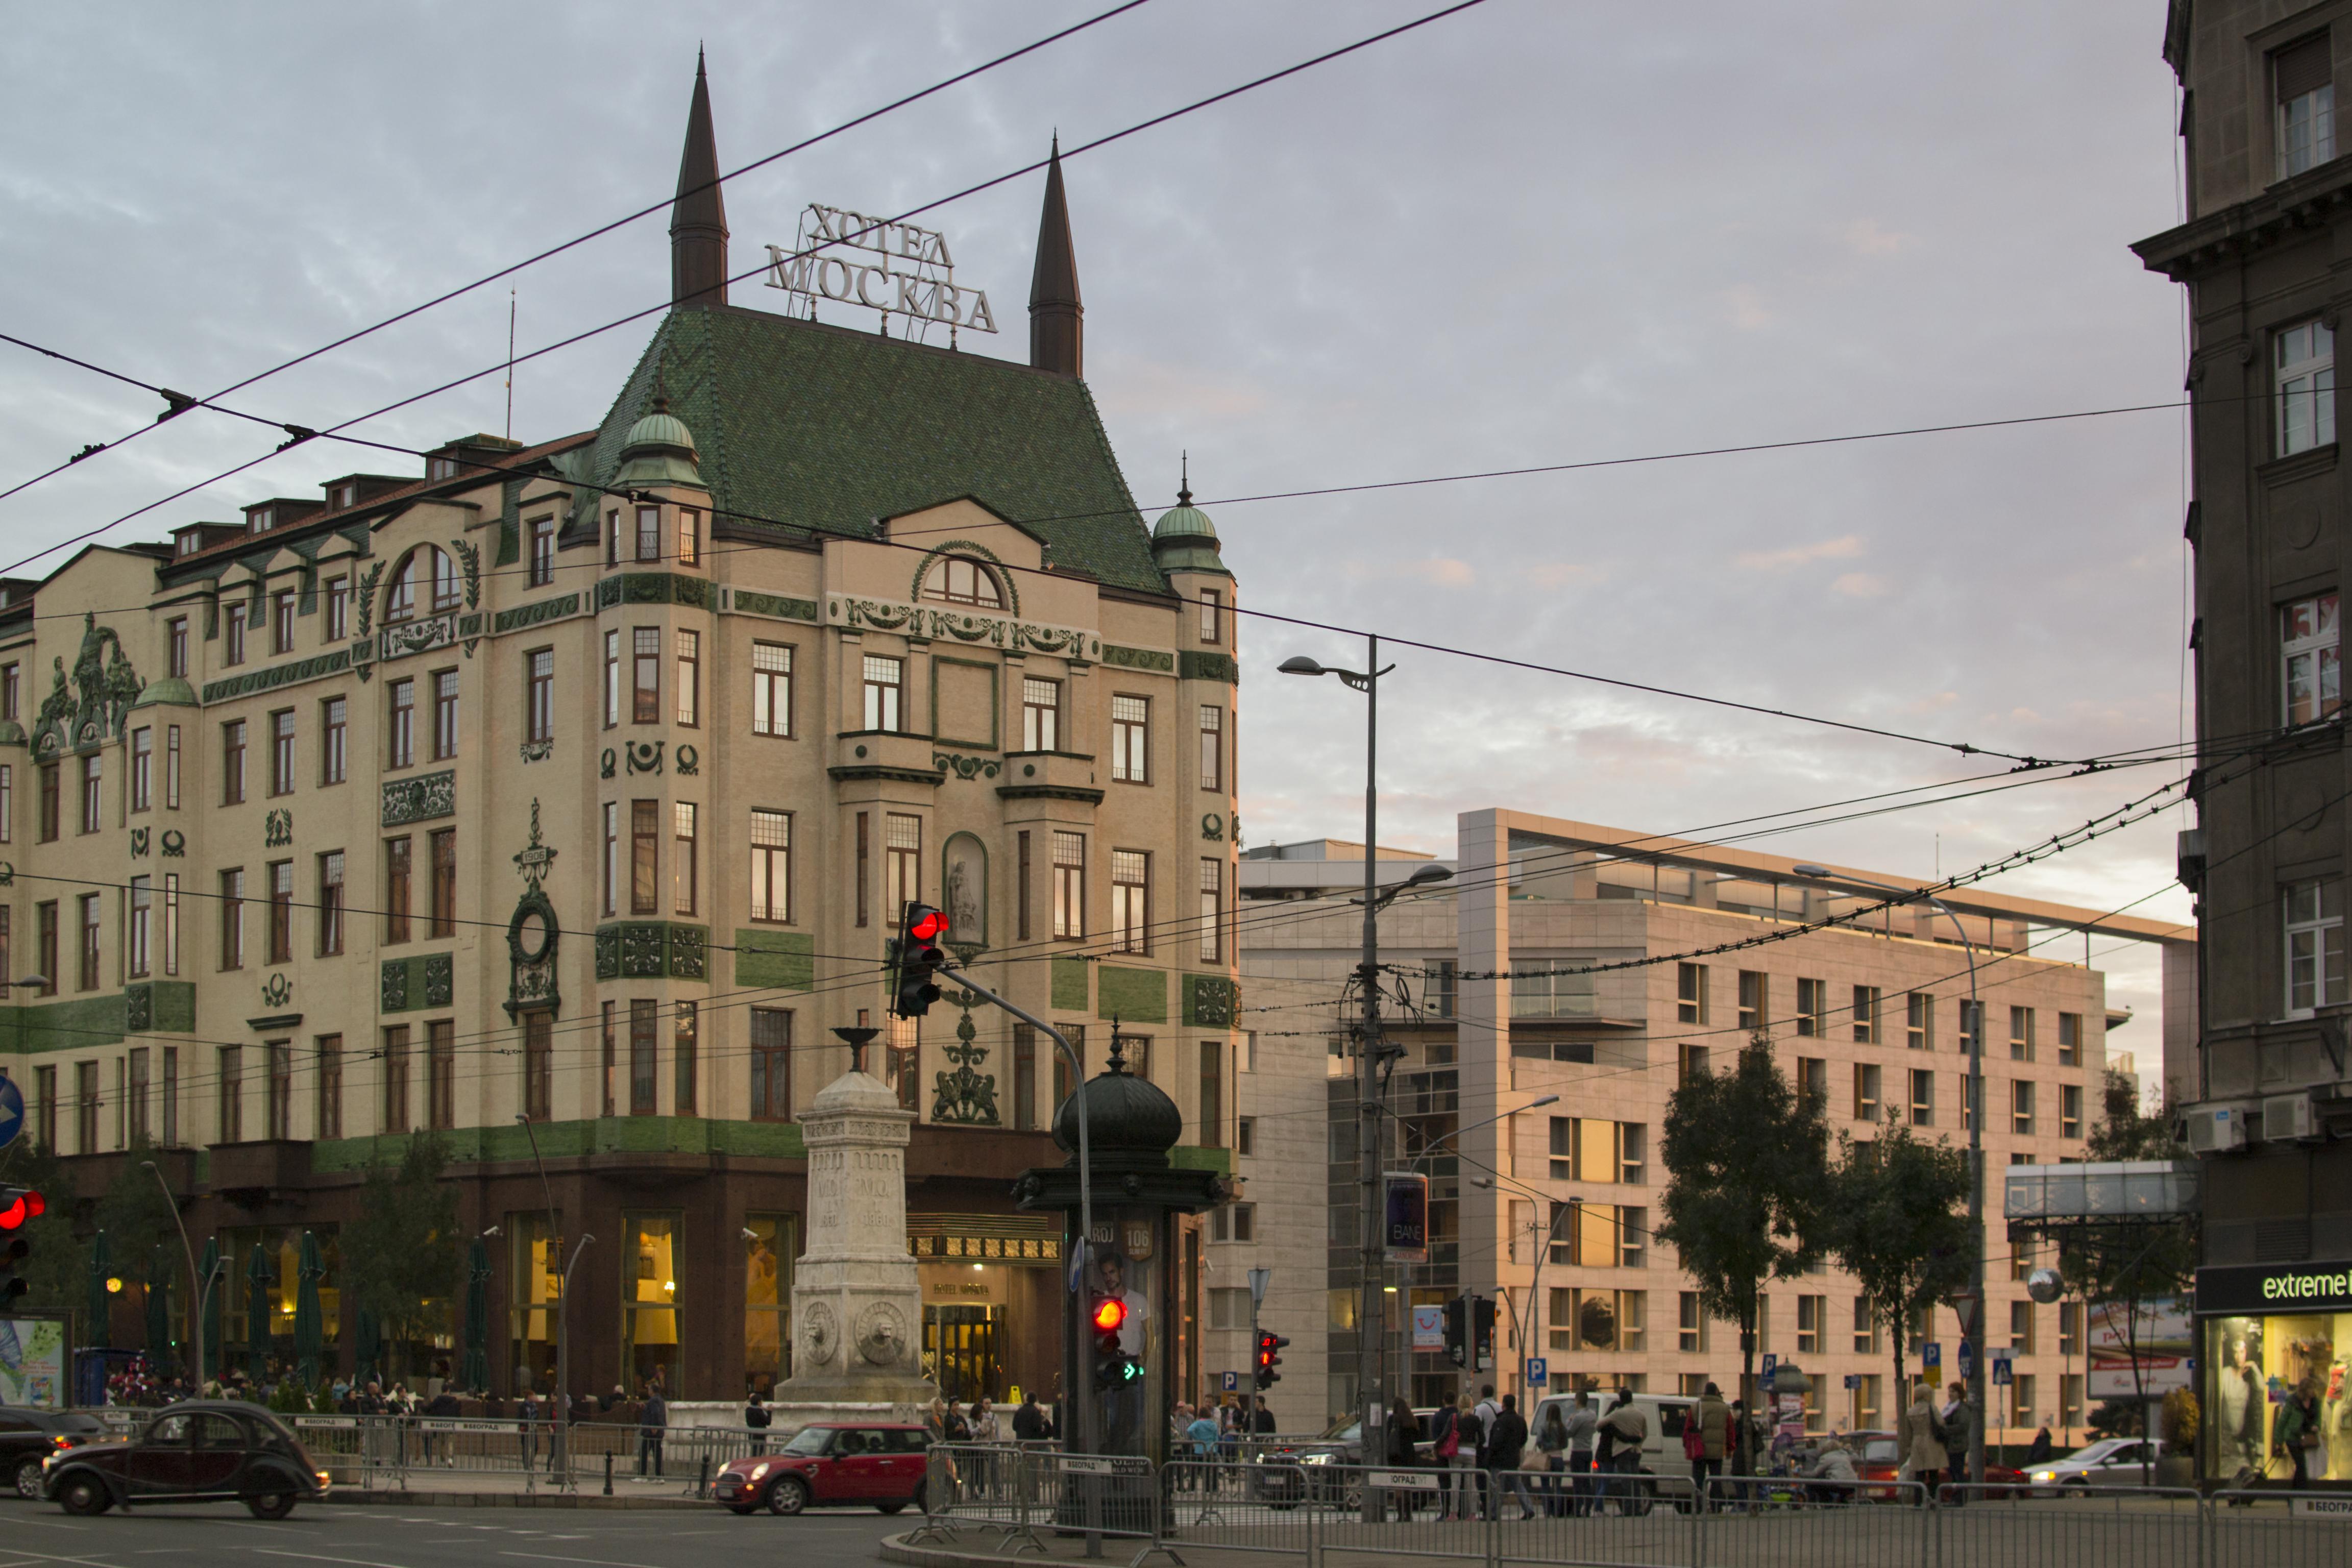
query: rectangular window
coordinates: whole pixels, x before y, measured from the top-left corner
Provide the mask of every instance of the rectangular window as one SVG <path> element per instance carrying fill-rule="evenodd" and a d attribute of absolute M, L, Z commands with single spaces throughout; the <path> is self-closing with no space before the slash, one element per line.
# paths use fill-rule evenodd
<path fill-rule="evenodd" d="M 2080 1301 L 2061 1300 L 2058 1304 L 2058 1354 L 2070 1357 L 2081 1354 L 2083 1350 L 2081 1331 L 2083 1305 Z"/>
<path fill-rule="evenodd" d="M 270 610 L 271 651 L 274 656 L 292 653 L 294 647 L 294 620 L 297 596 L 293 589 L 277 591 L 272 596 Z"/>
<path fill-rule="evenodd" d="M 99 833 L 102 825 L 102 754 L 94 752 L 79 758 L 79 833 L 86 835 Z"/>
<path fill-rule="evenodd" d="M 866 655 L 862 658 L 865 730 L 898 732 L 901 729 L 904 660 L 895 657 Z"/>
<path fill-rule="evenodd" d="M 231 1046 L 219 1047 L 217 1051 L 216 1105 L 216 1142 L 223 1143 L 242 1142 L 242 1047 Z"/>
<path fill-rule="evenodd" d="M 751 1119 L 757 1121 L 792 1121 L 791 1067 L 793 1013 L 785 1009 L 753 1007 L 750 1010 L 751 1059 Z"/>
<path fill-rule="evenodd" d="M 2017 1080 L 2012 1083 L 2012 1131 L 2015 1135 L 2028 1137 L 2035 1135 L 2035 1084 L 2027 1080 Z"/>
<path fill-rule="evenodd" d="M 409 1064 L 409 1028 L 405 1025 L 383 1027 L 383 1044 L 379 1131 L 385 1133 L 406 1133 L 410 1127 Z"/>
<path fill-rule="evenodd" d="M 619 880 L 619 803 L 608 802 L 603 805 L 602 913 L 608 917 L 616 915 Z"/>
<path fill-rule="evenodd" d="M 2273 340 L 2273 377 L 2278 456 L 2284 457 L 2336 442 L 2331 328 L 2314 319 L 2275 333 Z"/>
<path fill-rule="evenodd" d="M 1928 1070 L 1916 1069 L 1910 1072 L 1910 1120 L 1913 1126 L 1930 1127 L 1935 1124 L 1934 1073 Z"/>
<path fill-rule="evenodd" d="M 1205 588 L 1199 591 L 1199 633 L 1202 643 L 1213 645 L 1222 642 L 1222 598 L 1219 591 Z"/>
<path fill-rule="evenodd" d="M 1023 749 L 1028 751 L 1055 751 L 1059 749 L 1059 721 L 1062 683 L 1056 680 L 1024 677 L 1022 685 L 1023 710 Z"/>
<path fill-rule="evenodd" d="M 2281 668 L 2284 723 L 2292 727 L 2335 718 L 2341 710 L 2341 629 L 2338 595 L 2331 592 L 2292 602 L 2281 607 Z"/>
<path fill-rule="evenodd" d="M 2314 168 L 2334 158 L 2331 35 L 2324 31 L 2274 51 L 2271 56 L 2275 101 L 2276 178 L 2284 179 Z"/>
<path fill-rule="evenodd" d="M 1962 1117 L 1961 1127 L 1964 1131 L 1975 1126 L 1975 1113 L 1976 1106 L 1974 1088 L 1969 1074 L 1958 1075 L 1957 1080 L 1959 1084 Z"/>
<path fill-rule="evenodd" d="M 453 669 L 435 672 L 431 676 L 434 705 L 434 760 L 447 760 L 457 756 L 458 741 L 458 672 Z"/>
<path fill-rule="evenodd" d="M 1882 993 L 1879 987 L 1854 985 L 1852 992 L 1853 1017 L 1852 1021 L 1853 1037 L 1856 1043 L 1876 1044 L 1881 1042 L 1880 1019 Z"/>
<path fill-rule="evenodd" d="M 387 766 L 394 769 L 411 766 L 415 761 L 415 684 L 412 678 L 390 682 L 388 688 Z"/>
<path fill-rule="evenodd" d="M 319 953 L 323 956 L 340 954 L 344 951 L 343 921 L 345 903 L 344 854 L 339 850 L 317 856 L 318 887 Z"/>
<path fill-rule="evenodd" d="M 529 585 L 535 587 L 552 585 L 555 551 L 555 523 L 551 517 L 532 520 L 529 524 Z"/>
<path fill-rule="evenodd" d="M 751 814 L 751 919 L 755 921 L 789 922 L 791 919 L 790 890 L 791 817 L 789 813 L 756 808 Z"/>
<path fill-rule="evenodd" d="M 632 721 L 637 723 L 660 723 L 658 678 L 660 633 L 658 627 L 637 627 L 633 630 L 632 682 Z"/>
<path fill-rule="evenodd" d="M 163 973 L 169 977 L 179 973 L 179 927 L 180 878 L 178 873 L 165 873 L 163 880 L 163 895 L 162 922 L 162 936 Z"/>
<path fill-rule="evenodd" d="M 77 1095 L 78 1152 L 84 1154 L 100 1153 L 99 1118 L 100 1106 L 100 1065 L 96 1060 L 76 1063 Z"/>
<path fill-rule="evenodd" d="M 224 616 L 224 665 L 237 666 L 245 662 L 248 605 L 239 602 L 226 606 Z"/>
<path fill-rule="evenodd" d="M 1254 1156 L 1255 1117 L 1236 1117 L 1235 1121 L 1235 1132 L 1234 1152 L 1238 1157 L 1248 1158 Z M 1248 1070 L 1242 1063 L 1237 1061 L 1236 1070 Z"/>
<path fill-rule="evenodd" d="M 1851 1328 L 1851 1349 L 1855 1354 L 1874 1355 L 1879 1352 L 1877 1322 L 1868 1298 L 1856 1297 L 1852 1303 Z"/>
<path fill-rule="evenodd" d="M 142 876 L 131 879 L 126 938 L 126 972 L 129 978 L 137 979 L 145 978 L 151 973 L 152 926 L 153 922 L 152 878 Z"/>
<path fill-rule="evenodd" d="M 1036 1084 L 1036 1058 L 1040 1042 L 1035 1028 L 1026 1025 L 1015 1025 L 1013 1029 L 1013 1125 L 1017 1131 L 1035 1131 L 1038 1124 L 1035 1102 Z"/>
<path fill-rule="evenodd" d="M 674 632 L 674 653 L 676 663 L 677 723 L 683 727 L 698 727 L 699 665 L 699 635 L 698 631 L 680 629 Z"/>
<path fill-rule="evenodd" d="M 554 658 L 552 649 L 543 648 L 531 651 L 526 657 L 527 678 L 526 739 L 531 742 L 545 743 L 552 740 Z"/>
<path fill-rule="evenodd" d="M 531 1121 L 545 1121 L 551 1118 L 552 1058 L 552 1016 L 542 1009 L 523 1015 L 523 1114 Z"/>
<path fill-rule="evenodd" d="M 617 1051 L 616 1003 L 607 999 L 601 1005 L 600 1048 L 601 1054 L 601 1115 L 610 1118 L 616 1112 L 616 1060 Z"/>
<path fill-rule="evenodd" d="M 640 799 L 631 802 L 631 830 L 632 836 L 630 913 L 646 915 L 657 913 L 657 870 L 658 801 Z"/>
<path fill-rule="evenodd" d="M 1685 1042 L 1678 1049 L 1678 1081 L 1685 1083 L 1705 1076 L 1709 1072 L 1709 1047 Z"/>
<path fill-rule="evenodd" d="M 1858 1064 L 1853 1065 L 1853 1100 L 1852 1116 L 1853 1120 L 1875 1123 L 1881 1112 L 1881 1068 L 1875 1064 Z"/>
<path fill-rule="evenodd" d="M 698 900 L 697 807 L 694 804 L 679 802 L 673 805 L 674 853 L 673 858 L 673 911 L 678 916 L 691 916 L 696 912 Z"/>
<path fill-rule="evenodd" d="M 1738 979 L 1738 1029 L 1751 1032 L 1767 1026 L 1769 998 L 1767 975 L 1761 972 L 1740 971 Z"/>
<path fill-rule="evenodd" d="M 0 763 L 0 844 L 13 843 L 14 764 Z"/>
<path fill-rule="evenodd" d="M 152 1089 L 150 1073 L 151 1047 L 135 1047 L 127 1052 L 128 1076 L 125 1097 L 128 1111 L 128 1143 L 134 1145 L 148 1142 L 150 1138 L 150 1104 Z"/>
<path fill-rule="evenodd" d="M 427 938 L 443 938 L 454 936 L 457 880 L 456 829 L 449 828 L 434 831 L 429 837 L 430 866 L 430 922 Z"/>
<path fill-rule="evenodd" d="M 1797 983 L 1797 1031 L 1800 1037 L 1819 1037 L 1825 1034 L 1826 995 L 1826 981 L 1801 979 Z"/>
<path fill-rule="evenodd" d="M 268 793 L 273 796 L 289 794 L 294 791 L 296 734 L 294 712 L 291 709 L 272 711 L 268 716 L 270 750 Z"/>
<path fill-rule="evenodd" d="M 1799 1295 L 1797 1301 L 1797 1353 L 1819 1355 L 1822 1352 L 1826 1310 L 1826 1297 L 1816 1295 Z"/>
<path fill-rule="evenodd" d="M 1058 939 L 1081 939 L 1086 933 L 1085 901 L 1086 841 L 1082 834 L 1055 830 L 1052 833 L 1054 861 L 1054 936 Z"/>
<path fill-rule="evenodd" d="M 167 671 L 173 678 L 186 679 L 188 675 L 189 626 L 187 617 L 182 616 L 170 619 L 167 624 Z"/>
<path fill-rule="evenodd" d="M 1199 912 L 1200 959 L 1203 963 L 1222 963 L 1223 870 L 1224 863 L 1222 858 L 1202 858 L 1200 862 Z"/>
<path fill-rule="evenodd" d="M 1677 965 L 1677 1016 L 1679 1022 L 1689 1024 L 1706 1024 L 1708 1020 L 1706 965 L 1684 963 Z"/>
<path fill-rule="evenodd" d="M 2342 880 L 2328 879 L 2289 883 L 2283 891 L 2287 1010 L 2292 1015 L 2307 1015 L 2318 1007 L 2338 1005 L 2347 999 Z"/>
<path fill-rule="evenodd" d="M 2080 1139 L 2083 1135 L 2083 1089 L 2077 1085 L 2063 1085 L 2062 1090 L 2060 1137 L 2069 1139 Z"/>
<path fill-rule="evenodd" d="M 635 559 L 640 562 L 658 562 L 661 558 L 660 514 L 658 506 L 642 505 L 636 509 Z"/>
<path fill-rule="evenodd" d="M 756 641 L 752 647 L 752 732 L 757 735 L 784 738 L 793 734 L 792 647 Z"/>
<path fill-rule="evenodd" d="M 331 645 L 348 640 L 351 597 L 351 585 L 349 577 L 341 575 L 328 579 L 324 586 L 324 641 Z"/>
<path fill-rule="evenodd" d="M 621 563 L 624 528 L 620 509 L 614 508 L 607 511 L 605 536 L 605 564 L 609 567 L 617 565 Z"/>
<path fill-rule="evenodd" d="M 1144 784 L 1149 782 L 1149 700 L 1143 697 L 1115 695 L 1112 700 L 1111 733 L 1111 775 L 1114 781 Z"/>
<path fill-rule="evenodd" d="M 1200 709 L 1200 758 L 1201 788 L 1207 791 L 1221 791 L 1223 787 L 1223 707 L 1202 704 Z"/>
<path fill-rule="evenodd" d="M 2031 1062 L 2035 1059 L 2036 1036 L 2035 1009 L 2012 1005 L 2010 1009 L 2010 1056 L 2012 1060 Z"/>
<path fill-rule="evenodd" d="M 683 1001 L 676 1004 L 674 1024 L 673 1077 L 673 1114 L 688 1115 L 697 1113 L 698 1007 L 694 1001 Z"/>
<path fill-rule="evenodd" d="M 1933 1049 L 1934 997 L 1928 994 L 1914 992 L 1906 994 L 1906 1042 L 1908 1048 L 1919 1050 Z"/>
<path fill-rule="evenodd" d="M 38 836 L 41 842 L 55 842 L 60 836 L 60 786 L 59 763 L 40 764 L 38 772 Z"/>
<path fill-rule="evenodd" d="M 2081 1066 L 2082 1014 L 2062 1013 L 2058 1014 L 2058 1048 L 2057 1064 L 2061 1067 Z"/>
<path fill-rule="evenodd" d="M 2021 1354 L 2033 1354 L 2035 1344 L 2033 1303 L 2030 1300 L 2015 1300 L 2010 1303 L 2010 1341 L 2011 1350 Z"/>
<path fill-rule="evenodd" d="M 220 872 L 221 965 L 224 971 L 242 968 L 245 953 L 243 922 L 244 884 L 242 868 L 235 868 Z"/>
<path fill-rule="evenodd" d="M 413 858 L 411 838 L 404 836 L 385 841 L 385 944 L 398 944 L 411 940 L 412 882 Z"/>
<path fill-rule="evenodd" d="M 146 812 L 152 807 L 153 740 L 152 728 L 142 727 L 131 731 L 131 742 L 130 810 L 134 813 Z M 5 806 L 0 806 L 0 843 L 6 840 Z"/>
<path fill-rule="evenodd" d="M 607 630 L 604 638 L 604 724 L 608 729 L 619 723 L 621 685 L 620 673 L 620 634 L 618 630 Z"/>
<path fill-rule="evenodd" d="M 21 693 L 21 665 L 16 662 L 0 665 L 0 720 L 14 721 L 20 721 Z"/>
<path fill-rule="evenodd" d="M 294 876 L 292 860 L 269 862 L 267 868 L 268 906 L 267 940 L 268 962 L 274 965 L 291 962 L 291 931 Z"/>
<path fill-rule="evenodd" d="M 1221 1040 L 1204 1039 L 1200 1044 L 1198 1090 L 1199 1137 L 1202 1147 L 1222 1149 L 1227 1145 L 1224 1133 L 1223 1048 Z"/>
<path fill-rule="evenodd" d="M 1801 1057 L 1796 1059 L 1796 1088 L 1799 1094 L 1826 1110 L 1829 1103 L 1827 1060 L 1821 1058 Z"/>
<path fill-rule="evenodd" d="M 433 1130 L 446 1130 L 455 1127 L 455 1085 L 456 1068 L 454 1020 L 441 1019 L 426 1023 L 428 1111 L 429 1124 Z"/>
<path fill-rule="evenodd" d="M 160 1107 L 160 1141 L 166 1147 L 177 1146 L 180 1142 L 179 1121 L 179 1048 L 166 1046 L 163 1050 L 162 1085 Z"/>
<path fill-rule="evenodd" d="M 921 900 L 920 860 L 922 843 L 922 819 L 911 815 L 889 814 L 886 820 L 887 861 L 886 867 L 888 916 L 895 925 L 901 918 L 907 902 Z"/>
<path fill-rule="evenodd" d="M 657 1112 L 656 1072 L 656 1068 L 658 1003 L 651 999 L 633 998 L 629 1004 L 629 1065 L 630 1115 L 652 1115 Z"/>
<path fill-rule="evenodd" d="M 1150 856 L 1145 852 L 1114 849 L 1111 854 L 1111 912 L 1110 952 L 1142 953 L 1150 952 L 1149 878 Z"/>
<path fill-rule="evenodd" d="M 291 1138 L 292 1064 L 290 1041 L 280 1040 L 265 1043 L 265 1105 L 266 1138 L 274 1141 L 286 1141 Z"/>
<path fill-rule="evenodd" d="M 700 554 L 700 514 L 698 509 L 680 508 L 677 516 L 677 560 L 680 564 L 690 566 L 698 564 Z"/>
<path fill-rule="evenodd" d="M 55 996 L 61 977 L 58 967 L 59 954 L 59 903 L 52 900 L 36 905 L 37 932 L 37 972 L 47 984 L 38 989 L 42 996 Z"/>
<path fill-rule="evenodd" d="M 1678 1291 L 1678 1350 L 1685 1353 L 1705 1353 L 1707 1349 L 1706 1318 L 1696 1292 Z"/>
<path fill-rule="evenodd" d="M 866 811 L 855 814 L 855 923 L 860 929 L 869 925 L 871 894 L 869 816 Z"/>
<path fill-rule="evenodd" d="M 167 808 L 176 810 L 181 805 L 181 729 L 178 724 L 167 725 L 165 783 L 165 804 Z"/>
<path fill-rule="evenodd" d="M 1032 876 L 1032 834 L 1025 829 L 1015 834 L 1015 939 L 1026 942 L 1031 938 Z"/>

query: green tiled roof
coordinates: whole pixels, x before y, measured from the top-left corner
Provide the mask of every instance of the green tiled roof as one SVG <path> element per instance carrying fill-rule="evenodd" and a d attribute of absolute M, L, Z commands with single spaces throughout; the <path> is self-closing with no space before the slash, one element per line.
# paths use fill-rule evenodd
<path fill-rule="evenodd" d="M 666 317 L 603 424 L 593 449 L 593 476 L 610 483 L 629 428 L 652 405 L 657 374 L 671 407 L 696 435 L 701 473 L 719 512 L 823 533 L 871 535 L 876 521 L 968 495 L 1047 540 L 1055 566 L 1091 574 L 1108 585 L 1166 593 L 1147 532 L 1084 383 L 1014 363 L 740 308 L 675 310 Z"/>

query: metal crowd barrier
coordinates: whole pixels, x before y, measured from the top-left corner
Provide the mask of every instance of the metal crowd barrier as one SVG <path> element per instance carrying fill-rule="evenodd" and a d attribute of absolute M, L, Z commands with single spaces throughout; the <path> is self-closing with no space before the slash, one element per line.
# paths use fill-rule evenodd
<path fill-rule="evenodd" d="M 1927 1489 L 1919 1483 L 1767 1478 L 1714 1478 L 1707 1486 L 1701 1514 L 1693 1521 L 1693 1562 L 1703 1561 L 1716 1568 L 1879 1568 L 1906 1559 L 1927 1562 L 1934 1510 L 1927 1508 Z"/>
<path fill-rule="evenodd" d="M 2315 1563 L 2352 1562 L 2352 1494 L 2267 1489 L 2216 1492 L 2207 1499 L 2209 1568 L 2311 1568 Z"/>
<path fill-rule="evenodd" d="M 497 1477 L 509 1479 L 522 1490 L 603 1489 L 608 1477 L 634 1487 L 642 1482 L 705 1496 L 711 1478 L 728 1463 L 775 1447 L 771 1435 L 728 1427 L 641 1427 L 604 1423 L 577 1423 L 563 1429 L 565 1450 L 559 1454 L 558 1433 L 548 1421 L 463 1417 L 329 1415 L 289 1417 L 303 1443 L 337 1485 L 366 1490 L 431 1490 L 439 1477 Z"/>
<path fill-rule="evenodd" d="M 2201 1499 L 2195 1490 L 2146 1487 L 2069 1488 L 2062 1498 L 2040 1495 L 2031 1487 L 1948 1484 L 1938 1487 L 1933 1521 L 1935 1564 L 1942 1568 L 2027 1568 L 2044 1563 L 2077 1565 L 2120 1563 L 2135 1568 L 2202 1568 L 2207 1563 L 2208 1521 Z"/>

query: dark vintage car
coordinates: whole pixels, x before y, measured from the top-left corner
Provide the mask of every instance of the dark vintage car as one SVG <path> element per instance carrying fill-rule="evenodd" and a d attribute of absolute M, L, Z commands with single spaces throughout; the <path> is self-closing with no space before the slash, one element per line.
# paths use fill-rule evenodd
<path fill-rule="evenodd" d="M 257 1519 L 282 1520 L 301 1500 L 323 1498 L 329 1488 L 328 1473 L 315 1465 L 293 1433 L 276 1415 L 255 1404 L 217 1400 L 185 1402 L 164 1408 L 131 1438 L 88 1443 L 56 1454 L 47 1464 L 46 1494 L 71 1515 L 98 1515 L 116 1506 L 131 1508 L 187 1502 L 242 1501 Z"/>
<path fill-rule="evenodd" d="M 929 1438 L 926 1427 L 908 1425 L 820 1423 L 803 1427 L 776 1454 L 730 1462 L 713 1480 L 713 1496 L 721 1506 L 740 1515 L 762 1506 L 777 1515 L 793 1515 L 811 1506 L 871 1506 L 887 1514 L 922 1503 Z"/>
<path fill-rule="evenodd" d="M 44 1463 L 55 1454 L 106 1437 L 108 1429 L 99 1418 L 80 1412 L 57 1412 L 16 1406 L 0 1407 L 0 1489 L 12 1488 L 20 1498 L 37 1500 L 43 1496 Z"/>

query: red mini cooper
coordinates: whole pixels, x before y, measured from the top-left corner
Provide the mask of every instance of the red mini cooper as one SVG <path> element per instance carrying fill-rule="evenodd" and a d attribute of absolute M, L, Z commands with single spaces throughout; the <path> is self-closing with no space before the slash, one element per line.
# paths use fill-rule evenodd
<path fill-rule="evenodd" d="M 735 1514 L 748 1514 L 762 1504 L 774 1515 L 794 1515 L 812 1506 L 871 1506 L 893 1515 L 909 1505 L 922 1506 L 929 1433 L 922 1426 L 816 1423 L 802 1428 L 777 1454 L 733 1461 L 714 1479 L 715 1500 Z"/>

